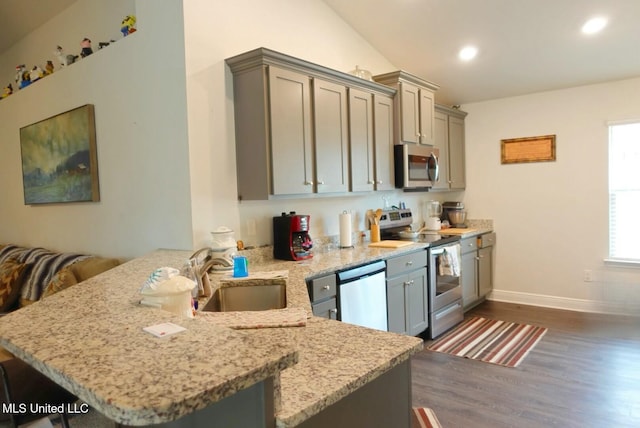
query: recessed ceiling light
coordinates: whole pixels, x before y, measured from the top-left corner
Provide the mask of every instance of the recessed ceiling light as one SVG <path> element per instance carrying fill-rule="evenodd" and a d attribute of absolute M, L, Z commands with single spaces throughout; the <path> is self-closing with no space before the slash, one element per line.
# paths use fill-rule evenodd
<path fill-rule="evenodd" d="M 607 24 L 607 20 L 602 17 L 595 17 L 585 22 L 585 23 L 582 27 L 582 32 L 585 34 L 593 34 L 597 33 L 603 29 Z"/>
<path fill-rule="evenodd" d="M 478 50 L 476 47 L 472 46 L 466 46 L 459 51 L 458 57 L 463 61 L 469 61 L 476 57 Z"/>

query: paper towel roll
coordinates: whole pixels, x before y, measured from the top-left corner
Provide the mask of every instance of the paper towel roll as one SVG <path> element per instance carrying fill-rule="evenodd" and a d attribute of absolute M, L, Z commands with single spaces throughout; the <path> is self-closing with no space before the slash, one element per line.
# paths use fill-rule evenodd
<path fill-rule="evenodd" d="M 351 213 L 345 211 L 339 216 L 340 234 L 340 247 L 344 248 L 352 246 L 352 224 Z"/>

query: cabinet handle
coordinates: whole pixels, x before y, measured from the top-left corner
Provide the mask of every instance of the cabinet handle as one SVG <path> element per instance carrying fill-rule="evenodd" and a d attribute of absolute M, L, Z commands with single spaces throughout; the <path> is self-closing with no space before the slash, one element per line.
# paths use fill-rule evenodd
<path fill-rule="evenodd" d="M 313 185 L 313 181 L 305 181 L 304 184 L 307 185 Z"/>
<path fill-rule="evenodd" d="M 337 308 L 333 308 L 328 311 L 331 313 L 337 313 Z"/>
<path fill-rule="evenodd" d="M 479 261 L 480 259 L 480 257 L 474 257 L 476 258 L 474 259 Z"/>
<path fill-rule="evenodd" d="M 366 183 L 370 184 L 374 184 L 375 182 L 372 180 L 370 180 Z"/>
<path fill-rule="evenodd" d="M 416 135 L 419 139 L 421 136 L 421 134 L 420 133 L 416 133 Z"/>
<path fill-rule="evenodd" d="M 412 266 L 413 262 L 414 261 L 407 261 L 406 264 L 406 266 Z"/>
<path fill-rule="evenodd" d="M 318 181 L 317 183 L 320 185 L 324 185 L 325 184 L 324 181 Z"/>
<path fill-rule="evenodd" d="M 473 246 L 473 243 L 469 243 L 468 246 L 471 247 Z"/>
<path fill-rule="evenodd" d="M 321 288 L 324 290 L 330 290 L 330 286 L 328 285 L 326 285 Z"/>
<path fill-rule="evenodd" d="M 382 180 L 378 180 L 377 179 L 376 184 L 383 184 Z"/>
<path fill-rule="evenodd" d="M 453 181 L 449 180 L 448 183 L 449 184 L 453 184 Z"/>

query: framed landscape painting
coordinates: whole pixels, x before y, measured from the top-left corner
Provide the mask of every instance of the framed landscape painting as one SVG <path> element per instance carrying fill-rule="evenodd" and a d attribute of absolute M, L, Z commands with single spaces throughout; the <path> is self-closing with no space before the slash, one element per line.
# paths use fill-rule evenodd
<path fill-rule="evenodd" d="M 94 105 L 88 104 L 27 126 L 20 129 L 20 137 L 25 205 L 54 203 L 99 201 L 98 168 L 97 162 Z"/>

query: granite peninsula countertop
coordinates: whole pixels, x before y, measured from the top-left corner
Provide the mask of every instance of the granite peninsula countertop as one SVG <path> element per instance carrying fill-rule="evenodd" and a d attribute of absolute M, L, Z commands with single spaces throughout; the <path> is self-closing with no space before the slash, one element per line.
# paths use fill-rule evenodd
<path fill-rule="evenodd" d="M 240 390 L 272 376 L 276 379 L 276 423 L 279 428 L 296 426 L 407 359 L 424 347 L 421 339 L 366 328 L 312 316 L 305 279 L 424 248 L 429 245 L 415 243 L 398 249 L 369 248 L 367 244 L 316 254 L 308 261 L 290 262 L 250 256 L 249 272 L 287 271 L 287 307 L 305 308 L 309 317 L 304 327 L 234 330 L 219 326 L 200 317 L 184 319 L 163 310 L 140 306 L 138 289 L 152 271 L 161 266 L 180 267 L 191 251 L 160 250 L 131 261 L 39 302 L 3 317 L 0 321 L 0 344 L 77 395 L 106 416 L 122 424 L 140 425 L 170 421 L 231 395 Z M 187 327 L 187 331 L 159 339 L 143 331 L 142 327 L 169 321 Z M 214 289 L 227 273 L 210 274 Z"/>
<path fill-rule="evenodd" d="M 51 378 L 112 420 L 127 425 L 146 425 L 171 421 L 209 405 L 270 377 L 277 379 L 281 371 L 296 364 L 298 360 L 298 349 L 289 341 L 279 341 L 277 337 L 267 340 L 196 319 L 186 319 L 162 310 L 139 305 L 140 296 L 137 291 L 152 271 L 161 266 L 181 266 L 190 253 L 183 251 L 157 251 L 149 255 L 133 260 L 50 297 L 4 316 L 0 321 L 0 345 Z M 142 327 L 171 321 L 187 330 L 161 339 L 143 331 Z"/>

